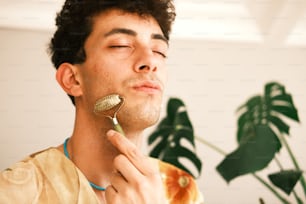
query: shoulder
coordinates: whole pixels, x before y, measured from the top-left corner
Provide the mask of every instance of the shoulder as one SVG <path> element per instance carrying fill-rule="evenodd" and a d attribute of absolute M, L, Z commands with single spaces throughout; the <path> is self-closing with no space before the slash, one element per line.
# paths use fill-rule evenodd
<path fill-rule="evenodd" d="M 199 190 L 195 180 L 190 174 L 175 166 L 171 164 L 155 159 L 158 163 L 160 171 L 165 188 L 167 197 L 168 197 L 170 203 L 198 204 L 202 204 L 203 200 L 202 195 Z"/>
<path fill-rule="evenodd" d="M 54 157 L 56 151 L 52 148 L 50 148 L 45 150 L 35 153 L 27 157 L 23 160 L 0 172 L 0 203 L 32 203 L 36 201 L 43 190 L 43 182 L 44 167 L 40 161 L 49 162 L 48 157 Z"/>
<path fill-rule="evenodd" d="M 0 173 L 0 203 L 13 203 L 17 203 L 21 202 L 25 203 L 29 201 L 34 201 L 37 194 L 39 190 L 39 186 L 37 185 L 37 181 L 39 176 L 37 173 L 36 167 L 32 161 L 30 157 L 26 158 L 26 159 L 15 164 L 1 172 Z"/>

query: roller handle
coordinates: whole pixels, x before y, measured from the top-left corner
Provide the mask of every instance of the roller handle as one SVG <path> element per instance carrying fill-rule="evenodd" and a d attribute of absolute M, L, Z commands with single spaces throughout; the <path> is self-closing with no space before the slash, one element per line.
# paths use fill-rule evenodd
<path fill-rule="evenodd" d="M 112 118 L 113 125 L 114 129 L 115 130 L 120 133 L 124 136 L 125 136 L 124 132 L 117 119 L 116 118 L 115 116 L 114 118 Z"/>

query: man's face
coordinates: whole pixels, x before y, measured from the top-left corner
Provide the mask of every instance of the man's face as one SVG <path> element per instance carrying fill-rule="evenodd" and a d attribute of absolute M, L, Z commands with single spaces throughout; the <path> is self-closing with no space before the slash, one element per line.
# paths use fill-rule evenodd
<path fill-rule="evenodd" d="M 152 17 L 141 17 L 135 14 L 125 13 L 118 10 L 112 10 L 95 17 L 92 31 L 85 43 L 86 61 L 79 66 L 82 90 L 81 100 L 87 110 L 92 111 L 96 100 L 107 95 L 116 93 L 123 97 L 125 101 L 124 105 L 118 114 L 119 120 L 123 126 L 128 126 L 136 128 L 145 128 L 155 123 L 158 119 L 164 86 L 167 76 L 165 66 L 165 56 L 167 55 L 168 45 L 157 22 Z"/>

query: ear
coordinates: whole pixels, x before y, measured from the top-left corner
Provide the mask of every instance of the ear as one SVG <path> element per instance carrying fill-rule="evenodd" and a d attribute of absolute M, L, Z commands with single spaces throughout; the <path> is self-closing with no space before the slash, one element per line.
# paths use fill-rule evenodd
<path fill-rule="evenodd" d="M 73 96 L 78 96 L 82 95 L 82 90 L 79 82 L 80 82 L 79 78 L 78 77 L 78 68 L 75 66 L 69 63 L 62 63 L 57 70 L 56 75 L 56 80 L 67 94 Z"/>

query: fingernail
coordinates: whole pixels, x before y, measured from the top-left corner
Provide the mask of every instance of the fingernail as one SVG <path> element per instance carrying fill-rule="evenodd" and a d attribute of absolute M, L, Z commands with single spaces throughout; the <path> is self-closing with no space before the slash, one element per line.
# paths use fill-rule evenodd
<path fill-rule="evenodd" d="M 111 137 L 115 135 L 117 133 L 115 131 L 111 129 L 111 130 L 108 131 L 107 134 L 110 138 Z"/>

